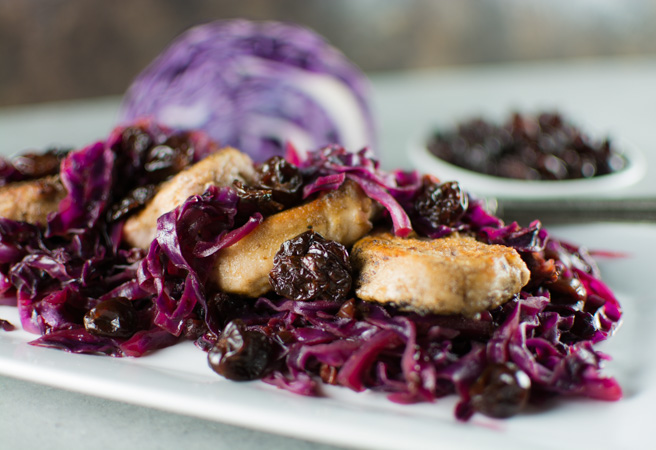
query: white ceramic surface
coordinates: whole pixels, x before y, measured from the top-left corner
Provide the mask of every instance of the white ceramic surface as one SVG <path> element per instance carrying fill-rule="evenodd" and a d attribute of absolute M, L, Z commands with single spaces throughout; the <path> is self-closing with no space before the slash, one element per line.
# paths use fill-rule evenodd
<path fill-rule="evenodd" d="M 32 347 L 26 343 L 33 337 L 22 331 L 0 332 L 0 373 L 69 390 L 280 434 L 351 447 L 374 448 L 427 448 L 446 449 L 489 448 L 493 449 L 586 448 L 649 448 L 656 401 L 656 334 L 652 331 L 656 318 L 656 302 L 650 281 L 653 251 L 647 243 L 656 242 L 656 225 L 596 224 L 553 229 L 551 234 L 596 249 L 622 253 L 621 257 L 599 259 L 604 278 L 616 292 L 624 307 L 624 323 L 616 335 L 600 348 L 615 358 L 607 365 L 607 372 L 617 377 L 625 392 L 625 398 L 615 404 L 581 399 L 562 399 L 509 420 L 500 421 L 477 416 L 467 424 L 458 423 L 453 417 L 454 398 L 443 399 L 433 404 L 397 405 L 390 402 L 382 395 L 370 392 L 358 394 L 339 388 L 328 388 L 324 398 L 299 397 L 258 382 L 236 383 L 227 381 L 214 374 L 206 365 L 205 354 L 189 343 L 178 345 L 139 359 L 115 359 L 106 357 L 70 354 L 56 350 Z M 15 308 L 1 306 L 0 317 L 18 324 Z"/>

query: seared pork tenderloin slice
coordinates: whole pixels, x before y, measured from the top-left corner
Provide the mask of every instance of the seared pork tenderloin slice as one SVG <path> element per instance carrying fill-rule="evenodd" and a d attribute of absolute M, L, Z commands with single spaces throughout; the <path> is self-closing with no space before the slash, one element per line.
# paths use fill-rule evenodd
<path fill-rule="evenodd" d="M 125 241 L 131 246 L 147 249 L 156 235 L 157 221 L 159 217 L 180 205 L 192 195 L 201 195 L 210 185 L 227 186 L 232 184 L 235 179 L 248 184 L 253 178 L 255 174 L 253 163 L 249 156 L 233 148 L 225 148 L 210 155 L 175 175 L 160 185 L 156 193 L 143 209 L 127 219 L 123 231 Z"/>
<path fill-rule="evenodd" d="M 14 182 L 0 187 L 0 217 L 45 226 L 48 214 L 58 211 L 59 202 L 66 196 L 67 192 L 60 180 L 59 175 L 52 175 L 33 180 Z"/>
<path fill-rule="evenodd" d="M 282 243 L 310 229 L 322 235 L 325 239 L 337 241 L 348 247 L 372 229 L 371 219 L 378 211 L 377 204 L 367 196 L 355 182 L 347 180 L 338 190 L 324 192 L 316 199 L 304 204 L 267 217 L 256 229 L 233 245 L 219 251 L 216 265 L 213 271 L 213 280 L 217 287 L 225 292 L 252 297 L 257 297 L 271 290 L 268 276 L 273 267 L 273 260 Z"/>
<path fill-rule="evenodd" d="M 351 260 L 355 275 L 356 295 L 363 300 L 397 305 L 403 309 L 426 313 L 472 315 L 501 305 L 518 293 L 529 280 L 530 274 L 526 265 L 515 250 L 506 246 L 485 244 L 467 236 L 454 235 L 438 239 L 410 238 L 400 238 L 386 232 L 369 235 L 354 244 L 351 254 Z"/>

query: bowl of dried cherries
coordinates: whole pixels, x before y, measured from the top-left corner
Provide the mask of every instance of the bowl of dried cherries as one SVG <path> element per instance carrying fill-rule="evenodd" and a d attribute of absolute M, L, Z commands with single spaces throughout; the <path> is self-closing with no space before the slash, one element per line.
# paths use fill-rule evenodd
<path fill-rule="evenodd" d="M 409 149 L 409 155 L 415 166 L 423 172 L 430 172 L 443 181 L 457 180 L 468 192 L 481 196 L 531 199 L 582 196 L 609 193 L 635 184 L 645 175 L 646 163 L 643 155 L 629 144 L 608 138 L 594 138 L 559 112 L 542 112 L 534 114 L 523 114 L 515 111 L 504 122 L 496 123 L 480 118 L 465 120 L 448 129 L 434 129 L 419 142 L 413 142 Z"/>

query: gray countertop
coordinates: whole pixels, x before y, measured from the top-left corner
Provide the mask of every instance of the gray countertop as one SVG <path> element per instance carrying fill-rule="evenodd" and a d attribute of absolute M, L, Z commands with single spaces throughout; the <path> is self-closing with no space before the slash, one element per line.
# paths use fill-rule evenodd
<path fill-rule="evenodd" d="M 656 59 L 613 59 L 460 68 L 445 70 L 379 75 L 372 77 L 375 111 L 380 127 L 380 158 L 385 168 L 411 168 L 405 149 L 409 140 L 433 125 L 450 124 L 456 120 L 478 114 L 498 116 L 512 110 L 559 109 L 576 120 L 591 124 L 603 133 L 630 141 L 645 153 L 648 165 L 648 175 L 636 185 L 614 195 L 656 195 L 656 152 L 654 134 L 656 119 Z M 330 448 L 325 445 L 265 433 L 53 388 L 18 379 L 0 376 L 0 449 L 42 448 L 57 449 L 173 448 L 254 449 L 268 448 L 311 449 Z M 112 128 L 119 102 L 115 97 L 66 103 L 24 106 L 0 111 L 0 154 L 10 154 L 31 148 L 41 148 L 53 144 L 79 146 L 103 137 Z"/>

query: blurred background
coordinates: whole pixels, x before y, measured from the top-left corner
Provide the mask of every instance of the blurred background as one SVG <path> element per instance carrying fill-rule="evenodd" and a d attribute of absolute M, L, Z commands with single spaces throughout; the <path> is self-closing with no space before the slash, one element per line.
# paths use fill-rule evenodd
<path fill-rule="evenodd" d="M 0 106 L 122 94 L 133 78 L 173 39 L 188 27 L 221 18 L 277 19 L 301 23 L 318 31 L 368 73 L 407 69 L 549 59 L 656 54 L 656 0 L 459 0 L 239 0 L 0 0 Z"/>

